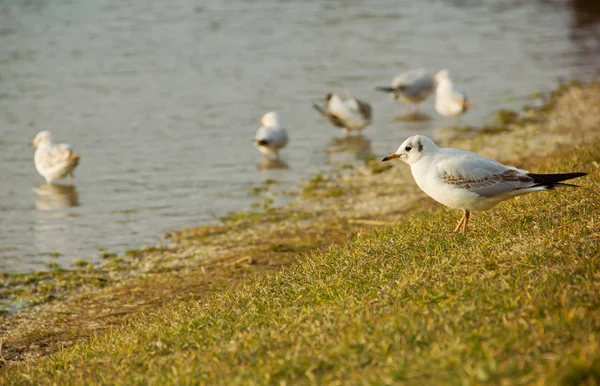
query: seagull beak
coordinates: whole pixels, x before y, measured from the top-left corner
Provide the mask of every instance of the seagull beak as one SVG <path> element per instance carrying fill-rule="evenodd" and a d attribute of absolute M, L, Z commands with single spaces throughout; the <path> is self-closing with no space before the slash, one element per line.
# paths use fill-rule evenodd
<path fill-rule="evenodd" d="M 469 108 L 475 107 L 476 105 L 469 102 L 465 102 L 464 105 L 464 107 Z"/>
<path fill-rule="evenodd" d="M 400 155 L 396 154 L 397 153 L 393 153 L 383 158 L 382 161 L 383 162 L 394 159 L 400 158 Z"/>
<path fill-rule="evenodd" d="M 261 119 L 257 122 L 261 125 L 263 125 L 263 120 Z"/>
<path fill-rule="evenodd" d="M 31 140 L 28 144 L 28 146 L 33 147 L 35 146 L 34 142 L 32 141 Z"/>

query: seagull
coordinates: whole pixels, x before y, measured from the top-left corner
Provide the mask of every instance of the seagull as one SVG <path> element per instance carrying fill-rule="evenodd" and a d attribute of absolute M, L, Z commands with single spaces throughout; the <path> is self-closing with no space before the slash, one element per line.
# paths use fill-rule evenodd
<path fill-rule="evenodd" d="M 39 174 L 44 177 L 47 183 L 49 184 L 56 180 L 61 179 L 69 175 L 72 185 L 74 182 L 74 176 L 73 171 L 78 164 L 81 156 L 76 154 L 72 151 L 71 146 L 67 144 L 53 144 L 50 131 L 45 130 L 40 132 L 35 136 L 34 140 L 29 143 L 29 146 L 37 147 L 34 156 L 34 161 L 35 167 Z"/>
<path fill-rule="evenodd" d="M 453 84 L 449 76 L 449 72 L 446 70 L 441 70 L 435 74 L 434 79 L 436 85 L 435 106 L 436 111 L 441 115 L 445 117 L 456 117 L 456 125 L 458 125 L 458 117 L 470 108 L 475 106 L 467 101 L 467 97 L 464 93 L 454 90 Z"/>
<path fill-rule="evenodd" d="M 505 200 L 528 193 L 553 189 L 558 186 L 577 186 L 561 182 L 586 175 L 582 172 L 555 174 L 535 174 L 485 158 L 471 152 L 449 148 L 440 148 L 427 136 L 417 135 L 406 139 L 396 152 L 385 157 L 381 162 L 398 158 L 410 165 L 413 177 L 419 188 L 436 201 L 446 206 L 463 211 L 463 216 L 454 231 L 466 234 L 470 213 L 474 211 L 486 211 Z"/>
<path fill-rule="evenodd" d="M 328 93 L 325 99 L 326 103 L 325 108 L 313 103 L 313 107 L 331 123 L 335 126 L 344 129 L 347 134 L 352 131 L 360 131 L 372 123 L 372 109 L 369 103 L 360 100 L 354 97 L 348 90 L 344 89 L 345 94 L 348 99 L 344 101 L 334 93 Z"/>
<path fill-rule="evenodd" d="M 279 151 L 288 143 L 288 136 L 286 131 L 281 122 L 277 113 L 272 111 L 264 115 L 259 122 L 262 126 L 257 131 L 254 138 L 254 143 L 256 147 L 261 153 L 270 158 L 279 159 Z"/>
<path fill-rule="evenodd" d="M 434 77 L 424 69 L 416 69 L 397 74 L 392 83 L 392 87 L 376 87 L 376 90 L 391 93 L 395 100 L 400 100 L 406 103 L 409 110 L 411 105 L 414 106 L 414 112 L 419 113 L 419 104 L 427 99 L 435 90 L 435 86 Z"/>

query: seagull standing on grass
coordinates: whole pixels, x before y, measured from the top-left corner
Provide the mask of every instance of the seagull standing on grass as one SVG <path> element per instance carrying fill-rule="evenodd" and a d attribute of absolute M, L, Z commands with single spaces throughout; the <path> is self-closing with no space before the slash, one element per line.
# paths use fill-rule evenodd
<path fill-rule="evenodd" d="M 391 93 L 394 99 L 402 101 L 407 104 L 407 113 L 410 113 L 411 105 L 415 113 L 419 113 L 419 104 L 427 99 L 435 91 L 435 86 L 434 77 L 424 69 L 416 69 L 400 73 L 392 80 L 392 87 L 376 87 L 376 90 Z"/>
<path fill-rule="evenodd" d="M 434 77 L 436 85 L 435 106 L 436 111 L 441 115 L 445 117 L 455 117 L 455 124 L 458 125 L 459 116 L 467 111 L 469 108 L 475 106 L 467 101 L 467 97 L 464 93 L 454 90 L 453 84 L 449 76 L 449 72 L 446 70 L 440 70 Z"/>
<path fill-rule="evenodd" d="M 71 149 L 70 145 L 66 144 L 53 144 L 50 131 L 45 130 L 38 133 L 34 139 L 28 145 L 36 147 L 34 158 L 35 167 L 39 174 L 44 177 L 47 183 L 52 183 L 53 181 L 61 179 L 69 175 L 72 185 L 74 182 L 74 176 L 73 172 L 75 168 L 79 163 L 80 155 L 75 154 Z"/>
<path fill-rule="evenodd" d="M 313 107 L 332 124 L 345 130 L 346 134 L 352 131 L 360 131 L 372 123 L 372 109 L 369 103 L 360 100 L 354 97 L 346 88 L 344 91 L 348 99 L 344 101 L 334 93 L 327 93 L 325 100 L 325 108 L 313 103 Z"/>
<path fill-rule="evenodd" d="M 503 201 L 521 195 L 533 192 L 548 190 L 558 186 L 577 186 L 563 183 L 563 181 L 587 175 L 583 172 L 556 174 L 534 174 L 527 171 L 508 166 L 467 151 L 449 148 L 439 148 L 428 136 L 416 135 L 405 140 L 396 152 L 385 157 L 382 161 L 399 158 L 410 166 L 415 181 L 422 191 L 438 202 L 449 207 L 462 210 L 464 214 L 454 231 L 461 231 L 466 234 L 470 211 L 486 211 Z"/>
<path fill-rule="evenodd" d="M 268 158 L 279 159 L 279 152 L 281 148 L 285 147 L 288 141 L 288 136 L 286 131 L 281 122 L 277 113 L 272 111 L 264 115 L 259 122 L 261 126 L 257 131 L 254 138 L 254 143 L 257 149 Z"/>

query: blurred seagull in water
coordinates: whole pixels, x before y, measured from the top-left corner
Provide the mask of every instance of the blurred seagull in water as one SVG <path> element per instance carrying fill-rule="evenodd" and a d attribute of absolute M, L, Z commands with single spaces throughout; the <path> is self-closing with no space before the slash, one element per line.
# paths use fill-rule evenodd
<path fill-rule="evenodd" d="M 288 141 L 288 136 L 286 131 L 281 122 L 277 113 L 272 111 L 264 115 L 259 122 L 261 126 L 257 131 L 254 138 L 254 143 L 256 147 L 261 153 L 270 158 L 279 159 L 279 152 L 281 148 L 285 147 Z"/>
<path fill-rule="evenodd" d="M 434 77 L 424 69 L 416 69 L 397 74 L 393 80 L 391 87 L 376 87 L 376 90 L 391 93 L 394 99 L 401 101 L 407 104 L 407 109 L 411 110 L 412 105 L 415 113 L 419 113 L 419 104 L 427 99 L 434 92 L 435 88 Z"/>
<path fill-rule="evenodd" d="M 436 201 L 451 208 L 462 210 L 464 214 L 454 231 L 466 233 L 471 211 L 486 211 L 505 200 L 528 193 L 547 190 L 560 186 L 577 186 L 563 183 L 563 181 L 587 175 L 583 172 L 556 174 L 535 174 L 485 158 L 471 152 L 449 148 L 440 148 L 427 136 L 417 135 L 406 139 L 396 152 L 389 155 L 381 161 L 385 161 L 398 158 L 410 165 L 412 174 L 419 188 Z"/>
<path fill-rule="evenodd" d="M 453 84 L 449 76 L 449 72 L 446 70 L 440 70 L 434 77 L 436 85 L 435 106 L 436 111 L 441 115 L 445 117 L 455 117 L 455 124 L 458 125 L 459 116 L 467 111 L 469 108 L 475 106 L 467 101 L 467 97 L 464 93 L 454 90 Z"/>
<path fill-rule="evenodd" d="M 56 180 L 62 179 L 68 175 L 70 176 L 71 183 L 74 183 L 74 176 L 73 171 L 79 162 L 80 156 L 76 154 L 71 150 L 71 146 L 67 144 L 53 144 L 50 131 L 45 130 L 38 133 L 28 145 L 36 147 L 34 158 L 35 167 L 39 174 L 44 177 L 47 183 L 51 183 Z"/>
<path fill-rule="evenodd" d="M 337 127 L 344 129 L 347 134 L 353 131 L 360 131 L 372 123 L 372 109 L 369 103 L 360 100 L 354 97 L 346 88 L 344 91 L 348 99 L 344 101 L 334 93 L 329 93 L 326 95 L 324 108 L 316 104 L 312 106 L 332 124 Z"/>

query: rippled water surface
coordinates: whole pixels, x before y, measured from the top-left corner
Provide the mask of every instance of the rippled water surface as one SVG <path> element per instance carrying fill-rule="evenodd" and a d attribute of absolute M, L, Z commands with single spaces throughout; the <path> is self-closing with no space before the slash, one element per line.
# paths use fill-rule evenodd
<path fill-rule="evenodd" d="M 344 1 L 206 0 L 202 1 L 16 0 L 0 2 L 0 272 L 44 269 L 49 261 L 68 266 L 77 258 L 97 260 L 100 247 L 116 252 L 158 242 L 161 234 L 174 228 L 211 222 L 230 211 L 242 210 L 255 200 L 247 191 L 268 178 L 282 181 L 283 189 L 292 189 L 301 179 L 371 153 L 380 156 L 393 151 L 411 133 L 431 134 L 446 123 L 434 113 L 431 99 L 421 108 L 434 119 L 422 122 L 402 122 L 395 119 L 406 110 L 373 90 L 376 85 L 388 85 L 397 71 L 421 66 L 433 71 L 447 67 L 459 87 L 466 91 L 477 107 L 464 116 L 461 122 L 476 125 L 491 121 L 494 109 L 520 107 L 533 92 L 552 89 L 560 79 L 587 79 L 597 72 L 600 48 L 598 18 L 581 0 L 558 5 L 550 1 Z M 375 123 L 364 131 L 365 140 L 341 141 L 341 136 L 310 107 L 330 90 L 341 91 L 344 86 L 373 105 Z M 86 153 L 76 172 L 76 186 L 45 186 L 33 166 L 33 149 L 25 146 L 39 130 L 50 129 L 58 141 L 71 143 L 76 151 Z M 289 169 L 260 169 L 261 158 L 250 142 L 263 112 L 278 110 L 289 129 L 291 140 L 282 155 Z"/>

